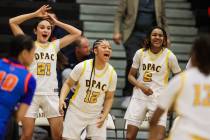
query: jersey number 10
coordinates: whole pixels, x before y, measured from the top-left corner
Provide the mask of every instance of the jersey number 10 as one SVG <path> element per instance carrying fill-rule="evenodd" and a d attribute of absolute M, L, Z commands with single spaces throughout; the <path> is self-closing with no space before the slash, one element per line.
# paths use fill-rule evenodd
<path fill-rule="evenodd" d="M 6 74 L 6 72 L 2 71 L 0 73 L 0 88 L 5 91 L 11 92 L 15 87 L 18 81 L 18 77 L 12 74 Z"/>

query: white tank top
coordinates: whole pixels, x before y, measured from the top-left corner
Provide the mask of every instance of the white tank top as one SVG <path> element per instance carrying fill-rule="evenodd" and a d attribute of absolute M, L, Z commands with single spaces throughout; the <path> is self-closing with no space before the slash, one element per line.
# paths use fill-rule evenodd
<path fill-rule="evenodd" d="M 137 80 L 141 82 L 145 85 L 149 87 L 153 90 L 153 94 L 149 96 L 145 95 L 139 88 L 135 87 L 134 86 L 133 94 L 133 98 L 141 99 L 146 100 L 151 98 L 152 99 L 158 97 L 161 93 L 164 88 L 168 83 L 169 75 L 170 77 L 170 72 L 177 73 L 181 71 L 180 66 L 179 68 L 178 62 L 175 55 L 169 50 L 169 49 L 165 48 L 162 50 L 157 54 L 152 53 L 149 48 L 148 50 L 141 49 L 137 51 L 133 59 L 133 62 L 132 67 L 138 69 L 139 71 L 139 75 Z"/>
<path fill-rule="evenodd" d="M 37 95 L 58 95 L 58 85 L 56 68 L 57 58 L 57 54 L 60 49 L 59 45 L 60 41 L 61 40 L 54 40 L 56 41 L 45 43 L 47 44 L 42 44 L 36 41 L 35 42 L 36 49 L 35 52 L 35 57 L 33 62 L 30 67 L 30 72 L 32 72 L 37 81 L 36 94 Z"/>
<path fill-rule="evenodd" d="M 114 69 L 111 65 L 107 63 L 104 69 L 100 70 L 95 69 L 95 74 L 94 79 L 92 76 L 91 85 L 93 85 L 89 88 L 90 82 L 90 78 L 92 67 L 92 59 L 79 63 L 79 64 L 75 66 L 70 75 L 70 77 L 74 80 L 78 82 L 76 88 L 75 93 L 72 98 L 70 104 L 70 106 L 72 106 L 78 109 L 83 112 L 86 112 L 90 114 L 100 114 L 103 108 L 103 104 L 105 99 L 105 95 L 107 91 L 111 91 L 111 92 L 116 90 L 117 79 L 117 75 Z M 89 92 L 88 93 L 88 88 L 91 91 Z"/>

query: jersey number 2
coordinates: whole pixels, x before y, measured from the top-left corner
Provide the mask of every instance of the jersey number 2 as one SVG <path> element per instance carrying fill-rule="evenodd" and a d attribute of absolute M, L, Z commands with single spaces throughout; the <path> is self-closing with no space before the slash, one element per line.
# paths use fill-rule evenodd
<path fill-rule="evenodd" d="M 5 91 L 11 92 L 15 87 L 18 81 L 18 77 L 12 74 L 6 74 L 6 72 L 0 72 L 0 88 Z"/>

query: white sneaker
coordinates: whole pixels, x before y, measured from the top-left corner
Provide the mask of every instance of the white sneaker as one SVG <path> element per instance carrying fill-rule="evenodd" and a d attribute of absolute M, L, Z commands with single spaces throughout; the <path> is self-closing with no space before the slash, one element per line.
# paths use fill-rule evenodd
<path fill-rule="evenodd" d="M 125 97 L 125 98 L 121 104 L 121 107 L 124 109 L 126 109 L 128 106 L 130 102 L 131 96 L 129 96 Z"/>

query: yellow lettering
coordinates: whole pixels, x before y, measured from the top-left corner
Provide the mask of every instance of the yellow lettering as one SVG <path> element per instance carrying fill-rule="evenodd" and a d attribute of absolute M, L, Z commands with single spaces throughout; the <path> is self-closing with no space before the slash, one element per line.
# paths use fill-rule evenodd
<path fill-rule="evenodd" d="M 205 85 L 203 86 L 199 84 L 195 84 L 197 85 L 194 85 L 194 95 L 195 95 L 193 103 L 195 106 L 203 106 L 210 107 L 210 85 Z M 205 95 L 202 95 L 203 94 Z"/>

